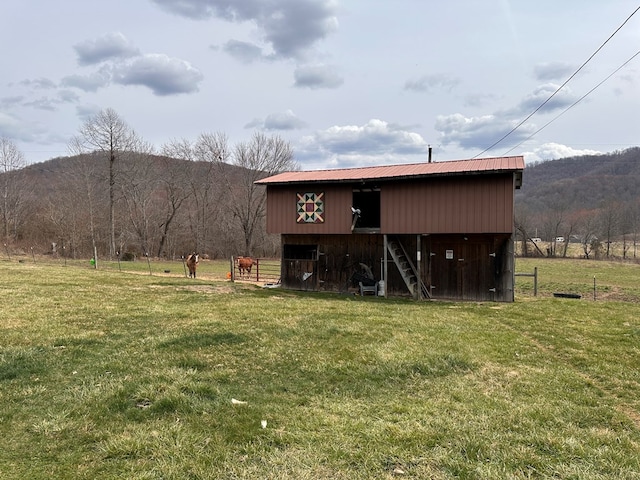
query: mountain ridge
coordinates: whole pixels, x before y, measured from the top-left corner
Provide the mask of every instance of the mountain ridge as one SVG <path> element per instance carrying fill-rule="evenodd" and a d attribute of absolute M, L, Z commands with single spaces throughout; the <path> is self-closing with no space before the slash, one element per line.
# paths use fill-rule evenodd
<path fill-rule="evenodd" d="M 580 210 L 594 210 L 615 203 L 638 202 L 640 198 L 640 147 L 634 147 L 622 151 L 605 154 L 563 158 L 539 162 L 532 165 L 525 165 L 522 188 L 516 192 L 516 206 L 536 210 L 560 204 L 569 211 Z"/>

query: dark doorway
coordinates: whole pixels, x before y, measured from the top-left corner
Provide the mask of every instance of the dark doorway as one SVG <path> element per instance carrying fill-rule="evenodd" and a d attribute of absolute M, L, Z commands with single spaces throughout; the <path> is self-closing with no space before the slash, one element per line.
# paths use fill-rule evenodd
<path fill-rule="evenodd" d="M 380 207 L 380 188 L 361 188 L 353 190 L 353 208 L 359 211 L 358 217 L 355 224 L 355 229 L 380 229 L 381 224 L 380 219 L 381 214 Z"/>

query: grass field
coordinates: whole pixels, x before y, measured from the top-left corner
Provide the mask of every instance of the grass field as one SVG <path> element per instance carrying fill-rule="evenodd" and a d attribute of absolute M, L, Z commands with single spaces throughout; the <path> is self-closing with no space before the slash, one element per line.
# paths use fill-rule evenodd
<path fill-rule="evenodd" d="M 225 281 L 228 262 L 202 262 L 197 281 L 183 277 L 180 263 L 147 265 L 145 261 L 91 269 L 87 262 L 63 264 L 59 261 L 0 260 L 0 479 L 264 479 L 351 479 L 390 478 L 459 479 L 534 478 L 573 479 L 640 479 L 640 269 L 637 265 L 579 261 L 517 259 L 517 272 L 539 271 L 538 296 L 534 298 L 531 278 L 518 277 L 515 304 L 426 302 L 290 292 Z M 555 291 L 580 293 L 581 300 L 553 298 Z"/>

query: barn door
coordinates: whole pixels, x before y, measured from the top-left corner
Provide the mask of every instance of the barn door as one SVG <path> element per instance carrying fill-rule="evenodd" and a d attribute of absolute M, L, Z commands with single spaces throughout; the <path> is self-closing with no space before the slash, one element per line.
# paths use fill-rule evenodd
<path fill-rule="evenodd" d="M 430 256 L 432 273 L 431 280 L 433 287 L 433 298 L 482 301 L 493 299 L 493 293 L 490 289 L 494 288 L 493 269 L 495 258 L 491 256 L 491 244 L 482 238 L 459 237 L 432 241 L 431 255 Z"/>
<path fill-rule="evenodd" d="M 463 256 L 457 261 L 459 283 L 458 290 L 463 300 L 491 300 L 493 297 L 491 290 L 494 287 L 493 282 L 492 270 L 494 259 L 491 255 L 491 246 L 483 242 L 468 242 L 460 245 L 460 250 Z"/>
<path fill-rule="evenodd" d="M 458 298 L 457 278 L 456 265 L 454 261 L 456 249 L 453 245 L 434 241 L 432 240 L 430 256 L 431 268 L 431 285 L 432 297 L 441 299 L 454 298 Z"/>

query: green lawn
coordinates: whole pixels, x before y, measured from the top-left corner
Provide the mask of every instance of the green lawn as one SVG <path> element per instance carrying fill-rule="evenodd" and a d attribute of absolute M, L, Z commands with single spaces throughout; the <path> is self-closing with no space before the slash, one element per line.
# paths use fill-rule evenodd
<path fill-rule="evenodd" d="M 516 273 L 533 273 L 534 268 L 538 268 L 538 287 L 540 296 L 552 296 L 554 292 L 579 294 L 586 300 L 594 300 L 594 280 L 595 282 L 595 300 L 616 300 L 636 303 L 640 302 L 640 263 L 627 263 L 573 259 L 554 259 L 516 258 Z M 533 294 L 533 278 L 525 277 L 516 277 L 516 298 L 525 298 Z"/>
<path fill-rule="evenodd" d="M 518 277 L 514 304 L 425 302 L 290 292 L 224 281 L 228 264 L 211 262 L 211 272 L 194 281 L 174 272 L 180 265 L 157 267 L 162 274 L 140 268 L 137 273 L 56 262 L 0 261 L 0 479 L 114 478 L 141 479 L 368 479 L 372 478 L 477 479 L 515 478 L 592 479 L 640 479 L 640 271 L 638 266 L 595 262 L 517 259 L 517 272 L 539 271 L 539 295 L 533 298 L 531 278 Z M 584 294 L 580 300 L 554 298 L 552 292 L 559 290 Z M 593 275 L 598 283 L 598 301 L 593 301 Z"/>

